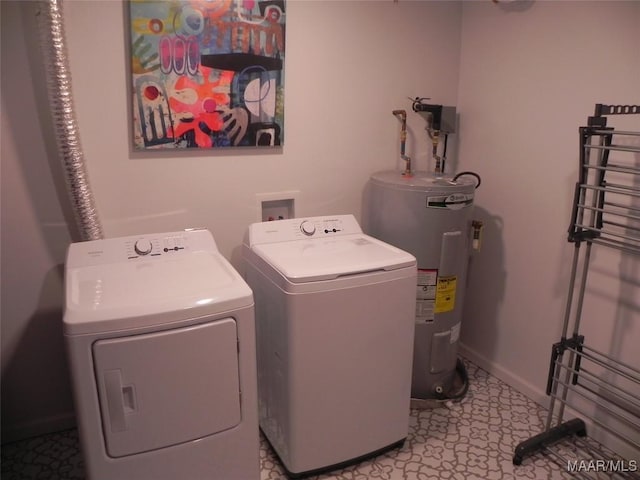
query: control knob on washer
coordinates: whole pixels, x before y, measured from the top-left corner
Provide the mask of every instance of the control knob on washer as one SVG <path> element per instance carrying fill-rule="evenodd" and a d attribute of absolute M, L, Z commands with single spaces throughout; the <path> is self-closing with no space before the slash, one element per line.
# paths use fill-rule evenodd
<path fill-rule="evenodd" d="M 315 225 L 311 222 L 307 221 L 303 221 L 300 226 L 300 230 L 306 235 L 309 236 L 313 235 L 315 233 L 316 229 Z"/>
<path fill-rule="evenodd" d="M 134 247 L 135 252 L 140 255 L 145 255 L 149 254 L 152 250 L 152 245 L 150 241 L 146 239 L 140 239 L 135 242 Z"/>

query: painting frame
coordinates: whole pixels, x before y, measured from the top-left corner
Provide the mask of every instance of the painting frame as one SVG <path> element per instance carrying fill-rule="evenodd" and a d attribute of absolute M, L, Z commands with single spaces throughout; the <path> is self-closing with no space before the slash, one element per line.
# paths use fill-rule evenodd
<path fill-rule="evenodd" d="M 128 19 L 133 150 L 140 151 L 227 148 L 234 147 L 281 147 L 284 143 L 284 73 L 286 17 L 286 0 L 128 0 Z"/>

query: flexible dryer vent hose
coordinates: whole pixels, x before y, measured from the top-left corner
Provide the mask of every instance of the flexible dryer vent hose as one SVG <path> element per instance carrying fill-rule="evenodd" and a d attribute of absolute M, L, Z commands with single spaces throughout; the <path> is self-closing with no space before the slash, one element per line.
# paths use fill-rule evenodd
<path fill-rule="evenodd" d="M 40 44 L 46 71 L 47 89 L 53 120 L 58 152 L 62 162 L 68 192 L 70 196 L 75 219 L 82 240 L 95 240 L 103 237 L 102 229 L 95 206 L 86 171 L 73 104 L 70 69 L 68 63 L 61 0 L 41 1 L 37 12 Z"/>

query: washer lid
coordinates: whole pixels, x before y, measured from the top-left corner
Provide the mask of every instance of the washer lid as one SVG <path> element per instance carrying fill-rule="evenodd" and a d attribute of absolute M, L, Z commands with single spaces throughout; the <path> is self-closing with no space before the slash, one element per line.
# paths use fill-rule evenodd
<path fill-rule="evenodd" d="M 292 283 L 300 283 L 335 279 L 339 277 L 374 271 L 399 269 L 417 264 L 415 258 L 408 253 L 365 234 L 354 234 L 327 238 L 307 239 L 274 243 L 261 244 L 253 246 L 254 252 L 261 257 L 284 276 Z"/>
<path fill-rule="evenodd" d="M 65 279 L 65 303 L 64 326 L 66 335 L 84 334 L 159 325 L 228 311 L 252 305 L 253 299 L 251 290 L 241 277 L 217 250 L 209 232 L 198 230 L 196 239 L 187 232 L 183 232 L 179 250 L 165 251 L 164 240 L 168 234 L 147 235 L 152 247 L 151 251 L 158 254 L 132 255 L 128 246 L 142 237 L 129 237 L 71 244 L 68 252 Z M 207 234 L 211 241 L 202 243 L 201 239 L 207 240 Z"/>

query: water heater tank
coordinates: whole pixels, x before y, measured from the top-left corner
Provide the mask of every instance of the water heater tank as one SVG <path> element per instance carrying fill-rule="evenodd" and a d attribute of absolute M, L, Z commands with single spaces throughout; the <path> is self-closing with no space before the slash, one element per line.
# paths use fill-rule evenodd
<path fill-rule="evenodd" d="M 418 265 L 418 279 L 416 287 L 416 307 L 412 388 L 412 397 L 424 399 L 446 397 L 454 382 L 467 270 L 471 244 L 471 216 L 476 183 L 468 177 L 461 177 L 455 181 L 436 177 L 425 172 L 416 172 L 411 176 L 402 175 L 399 171 L 383 171 L 372 175 L 367 186 L 363 211 L 363 223 L 366 233 L 415 255 Z"/>

